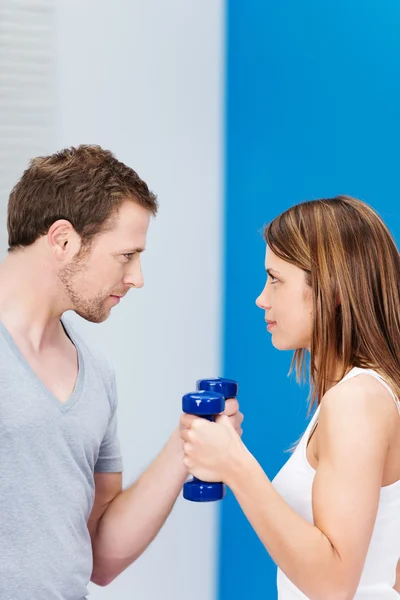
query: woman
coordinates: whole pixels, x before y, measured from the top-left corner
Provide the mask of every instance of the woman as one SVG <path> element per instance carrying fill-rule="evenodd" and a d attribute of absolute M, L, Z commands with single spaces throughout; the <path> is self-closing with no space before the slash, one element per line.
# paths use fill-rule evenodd
<path fill-rule="evenodd" d="M 289 459 L 272 483 L 223 415 L 214 423 L 189 415 L 182 415 L 182 433 L 185 464 L 192 474 L 203 480 L 225 482 L 232 490 L 255 531 L 278 566 L 279 600 L 306 598 L 314 600 L 387 600 L 400 597 L 396 583 L 396 566 L 400 557 L 400 359 L 400 257 L 394 241 L 380 217 L 365 203 L 346 195 L 298 204 L 277 217 L 265 230 L 267 283 L 256 303 L 264 312 L 273 345 L 280 350 L 295 349 L 293 362 L 298 376 L 303 373 L 308 359 L 311 388 L 311 403 L 316 409 L 306 431 Z"/>

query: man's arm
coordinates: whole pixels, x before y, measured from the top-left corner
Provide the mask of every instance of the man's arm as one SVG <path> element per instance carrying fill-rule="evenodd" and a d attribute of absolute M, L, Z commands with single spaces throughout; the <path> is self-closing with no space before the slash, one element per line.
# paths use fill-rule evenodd
<path fill-rule="evenodd" d="M 122 492 L 122 473 L 95 473 L 96 486 L 94 506 L 88 524 L 92 540 L 93 556 L 93 570 L 91 580 L 98 585 L 104 586 L 108 584 L 141 555 L 158 533 L 172 509 L 189 472 L 182 461 L 184 456 L 179 426 L 173 433 L 162 451 L 154 461 L 132 486 Z M 239 410 L 238 399 L 226 399 L 224 415 L 228 416 L 232 425 L 241 437 L 242 431 L 243 414 Z"/>
<path fill-rule="evenodd" d="M 96 487 L 94 507 L 88 525 L 92 539 L 93 557 L 93 570 L 91 580 L 98 585 L 104 586 L 108 584 L 141 555 L 158 533 L 172 509 L 188 474 L 187 470 L 182 461 L 183 457 L 182 444 L 178 428 L 173 433 L 163 450 L 149 467 L 132 486 L 122 492 L 122 475 L 118 473 L 101 473 L 95 474 Z"/>

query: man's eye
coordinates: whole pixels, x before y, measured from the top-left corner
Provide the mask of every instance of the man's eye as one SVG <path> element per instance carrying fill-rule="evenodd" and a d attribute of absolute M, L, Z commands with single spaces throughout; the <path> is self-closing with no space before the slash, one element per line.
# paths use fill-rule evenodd
<path fill-rule="evenodd" d="M 127 257 L 127 260 L 131 260 L 131 259 L 134 255 L 134 253 L 127 253 L 123 255 L 126 259 Z"/>

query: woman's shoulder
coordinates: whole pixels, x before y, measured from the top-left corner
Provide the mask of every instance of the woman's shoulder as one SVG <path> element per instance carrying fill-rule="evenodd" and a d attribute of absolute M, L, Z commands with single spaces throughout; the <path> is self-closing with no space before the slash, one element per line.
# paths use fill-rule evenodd
<path fill-rule="evenodd" d="M 379 378 L 367 369 L 356 369 L 339 383 L 328 390 L 320 402 L 319 425 L 325 425 L 330 429 L 342 428 L 346 421 L 350 426 L 359 428 L 363 426 L 369 429 L 380 430 L 390 435 L 399 418 L 398 410 L 392 394 L 388 387 L 382 384 Z"/>

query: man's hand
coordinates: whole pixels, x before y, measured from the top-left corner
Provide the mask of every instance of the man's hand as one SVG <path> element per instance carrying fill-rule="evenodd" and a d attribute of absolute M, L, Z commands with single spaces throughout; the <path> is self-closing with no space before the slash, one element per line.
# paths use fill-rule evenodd
<path fill-rule="evenodd" d="M 239 436 L 242 436 L 243 431 L 241 426 L 244 419 L 244 415 L 240 412 L 239 407 L 239 401 L 235 398 L 231 398 L 226 400 L 224 412 L 221 414 L 228 416 L 231 424 L 234 429 L 235 429 Z"/>

